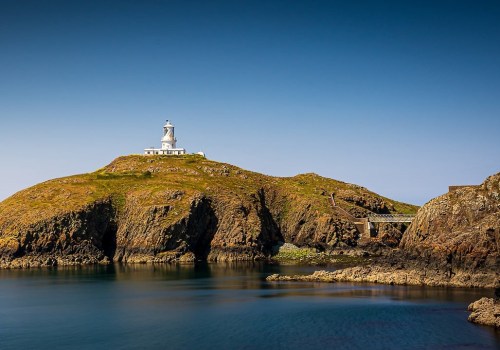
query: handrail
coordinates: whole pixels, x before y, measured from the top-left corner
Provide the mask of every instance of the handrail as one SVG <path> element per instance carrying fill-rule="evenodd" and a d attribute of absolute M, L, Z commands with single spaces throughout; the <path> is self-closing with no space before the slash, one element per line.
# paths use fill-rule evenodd
<path fill-rule="evenodd" d="M 339 206 L 337 206 L 333 196 L 333 192 L 332 194 L 331 192 L 330 197 L 331 200 L 333 208 L 340 211 L 352 221 L 356 221 L 356 218 L 350 213 L 344 209 Z"/>
<path fill-rule="evenodd" d="M 330 200 L 333 208 L 341 212 L 346 216 L 353 222 L 359 221 L 363 221 L 367 220 L 371 222 L 411 222 L 415 216 L 414 214 L 368 214 L 366 218 L 357 218 L 347 211 L 336 204 L 333 194 L 332 192 L 330 195 Z"/>
<path fill-rule="evenodd" d="M 366 216 L 371 217 L 375 217 L 373 218 L 382 217 L 415 217 L 415 214 L 400 214 L 397 213 L 393 214 L 369 214 Z"/>
<path fill-rule="evenodd" d="M 369 221 L 374 222 L 411 222 L 415 216 L 414 214 L 369 214 L 368 217 Z"/>

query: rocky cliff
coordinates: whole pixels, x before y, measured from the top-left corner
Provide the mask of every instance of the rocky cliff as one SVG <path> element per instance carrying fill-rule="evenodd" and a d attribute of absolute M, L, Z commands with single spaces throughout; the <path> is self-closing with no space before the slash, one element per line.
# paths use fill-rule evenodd
<path fill-rule="evenodd" d="M 372 212 L 413 213 L 416 207 L 387 199 L 358 186 L 309 174 L 286 178 L 271 177 L 196 156 L 164 157 L 125 156 L 119 158 L 96 172 L 51 180 L 19 192 L 0 203 L 0 267 L 19 267 L 92 263 L 113 261 L 128 262 L 159 262 L 205 260 L 250 260 L 267 258 L 276 244 L 287 242 L 302 246 L 312 246 L 324 249 L 342 246 L 355 246 L 359 235 L 353 223 L 333 210 L 329 201 L 329 195 L 334 192 L 338 206 L 355 215 L 362 215 Z"/>
<path fill-rule="evenodd" d="M 400 246 L 410 259 L 416 259 L 427 265 L 445 268 L 452 274 L 459 270 L 472 272 L 482 270 L 499 271 L 500 265 L 500 173 L 487 178 L 481 186 L 461 188 L 436 198 L 420 208 L 415 218 L 403 237 Z"/>

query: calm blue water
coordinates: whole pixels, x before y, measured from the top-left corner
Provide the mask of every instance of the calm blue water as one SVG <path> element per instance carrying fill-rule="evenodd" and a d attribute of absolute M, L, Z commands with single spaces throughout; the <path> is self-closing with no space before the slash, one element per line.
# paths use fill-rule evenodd
<path fill-rule="evenodd" d="M 467 304 L 492 291 L 391 286 L 362 284 L 280 283 L 266 283 L 263 278 L 271 273 L 307 273 L 315 268 L 254 264 L 208 264 L 210 265 L 115 266 L 49 270 L 0 271 L 0 349 L 24 349 L 39 348 L 64 349 L 357 349 L 500 349 L 500 334 L 488 328 L 467 323 Z"/>

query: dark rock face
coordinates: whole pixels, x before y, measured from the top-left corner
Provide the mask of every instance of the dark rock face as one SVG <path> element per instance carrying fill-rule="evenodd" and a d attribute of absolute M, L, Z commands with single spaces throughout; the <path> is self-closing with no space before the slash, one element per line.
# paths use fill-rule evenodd
<path fill-rule="evenodd" d="M 161 205 L 143 206 L 137 198 L 130 196 L 127 201 L 124 212 L 118 217 L 117 248 L 113 260 L 118 261 L 132 261 L 142 262 L 148 261 L 160 253 L 169 251 L 170 254 L 157 256 L 157 259 L 168 261 L 178 258 L 187 252 L 189 247 L 193 247 L 201 237 L 212 236 L 214 215 L 209 202 L 206 198 L 195 198 L 191 201 L 188 214 L 175 222 L 166 224 L 165 220 L 175 207 L 171 205 Z M 196 251 L 199 255 L 202 250 L 199 246 Z M 195 228 L 200 228 L 199 232 L 195 233 Z"/>
<path fill-rule="evenodd" d="M 406 228 L 403 224 L 397 223 L 381 223 L 377 229 L 378 233 L 378 237 L 383 244 L 389 247 L 394 248 L 398 247 L 403 236 L 403 232 L 404 232 Z"/>
<path fill-rule="evenodd" d="M 266 259 L 271 254 L 273 246 L 286 241 L 299 242 L 303 245 L 314 244 L 318 241 L 327 242 L 327 238 L 335 243 L 344 240 L 348 244 L 355 244 L 354 240 L 343 232 L 345 227 L 351 228 L 348 223 L 332 219 L 320 221 L 316 213 L 311 212 L 308 206 L 290 216 L 286 221 L 280 218 L 278 205 L 283 199 L 271 191 L 261 189 L 247 201 L 233 198 L 208 197 L 201 194 L 195 195 L 190 201 L 189 213 L 173 224 L 163 225 L 162 221 L 167 215 L 170 209 L 166 207 L 150 209 L 128 205 L 123 216 L 118 220 L 117 247 L 113 260 L 128 262 L 159 261 L 172 261 L 192 252 L 195 260 L 221 261 Z"/>
<path fill-rule="evenodd" d="M 500 267 L 500 173 L 488 178 L 481 186 L 459 189 L 432 200 L 421 208 L 402 239 L 400 247 L 410 258 L 416 258 L 423 263 L 446 269 L 452 274 L 458 269 L 469 271 L 487 270 L 498 271 Z"/>
<path fill-rule="evenodd" d="M 60 262 L 64 264 L 97 263 L 108 254 L 110 259 L 114 253 L 113 248 L 113 238 L 116 231 L 115 212 L 109 200 L 94 203 L 76 212 L 70 212 L 53 217 L 51 221 L 41 221 L 27 228 L 16 244 L 14 249 L 2 249 L 3 262 L 18 258 L 23 258 L 18 262 L 24 266 L 35 265 L 58 265 L 57 257 L 64 257 Z"/>

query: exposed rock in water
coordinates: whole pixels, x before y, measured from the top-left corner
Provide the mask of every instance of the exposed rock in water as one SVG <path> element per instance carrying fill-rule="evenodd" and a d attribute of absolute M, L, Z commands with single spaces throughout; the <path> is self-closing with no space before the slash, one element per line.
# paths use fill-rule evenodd
<path fill-rule="evenodd" d="M 351 248 L 357 246 L 359 234 L 353 222 L 333 210 L 329 201 L 329 193 L 345 193 L 345 200 L 338 198 L 338 205 L 354 212 L 369 213 L 368 208 L 382 212 L 415 212 L 416 207 L 383 198 L 361 187 L 321 177 L 314 174 L 304 174 L 289 178 L 276 178 L 255 173 L 195 156 L 163 157 L 126 156 L 118 158 L 107 166 L 93 173 L 51 180 L 22 191 L 0 203 L 0 267 L 24 267 L 106 263 L 113 262 L 146 263 L 205 260 L 215 261 L 268 259 L 272 254 L 272 247 L 285 242 L 321 250 L 329 250 L 336 247 Z"/>
<path fill-rule="evenodd" d="M 472 303 L 468 307 L 468 309 L 471 313 L 468 318 L 469 321 L 475 323 L 494 327 L 500 330 L 500 300 L 496 300 L 492 298 L 484 297 Z"/>
<path fill-rule="evenodd" d="M 267 281 L 299 281 L 322 282 L 365 282 L 398 285 L 433 286 L 474 287 L 490 288 L 494 286 L 496 282 L 496 274 L 493 272 L 485 272 L 473 273 L 460 271 L 450 278 L 445 271 L 437 270 L 428 270 L 415 267 L 410 267 L 402 266 L 392 267 L 384 265 L 377 266 L 358 266 L 332 271 L 316 271 L 310 275 L 291 275 L 293 276 L 275 274 L 267 277 Z"/>

